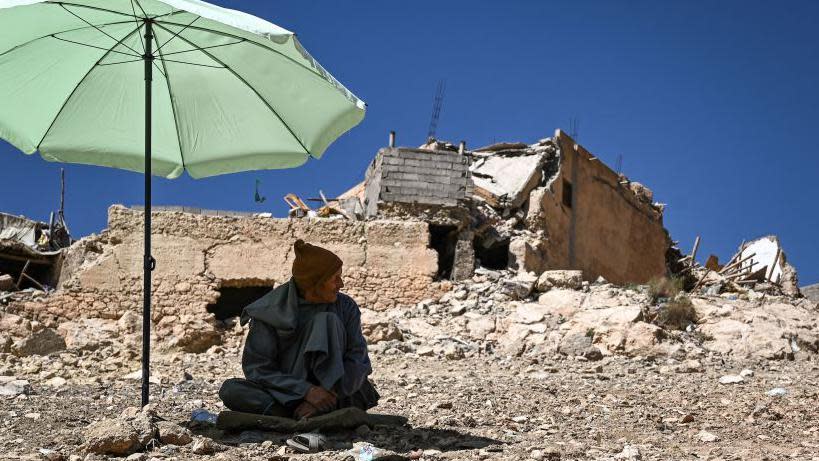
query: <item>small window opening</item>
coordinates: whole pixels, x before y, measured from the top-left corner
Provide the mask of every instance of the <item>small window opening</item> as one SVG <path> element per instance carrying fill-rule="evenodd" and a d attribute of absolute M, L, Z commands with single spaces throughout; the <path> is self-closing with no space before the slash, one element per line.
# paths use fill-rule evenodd
<path fill-rule="evenodd" d="M 450 279 L 454 263 L 458 232 L 456 226 L 448 225 L 441 225 L 429 224 L 429 230 L 430 238 L 429 247 L 435 250 L 438 254 L 438 268 L 436 276 L 437 279 Z"/>
<path fill-rule="evenodd" d="M 497 270 L 507 269 L 509 262 L 509 239 L 492 241 L 484 240 L 480 240 L 476 238 L 473 243 L 475 255 L 481 266 L 488 269 Z"/>
<path fill-rule="evenodd" d="M 246 287 L 223 287 L 218 290 L 220 295 L 216 303 L 207 305 L 207 312 L 214 314 L 217 320 L 224 320 L 241 315 L 242 310 L 248 305 L 257 300 L 271 290 L 271 286 L 250 286 Z"/>
<path fill-rule="evenodd" d="M 562 204 L 568 208 L 572 208 L 573 202 L 573 188 L 572 184 L 568 181 L 564 179 L 563 181 L 562 194 Z"/>

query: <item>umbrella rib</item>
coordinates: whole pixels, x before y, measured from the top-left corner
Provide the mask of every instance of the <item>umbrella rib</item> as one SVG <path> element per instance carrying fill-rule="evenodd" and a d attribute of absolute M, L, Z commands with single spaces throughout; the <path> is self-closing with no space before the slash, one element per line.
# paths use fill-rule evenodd
<path fill-rule="evenodd" d="M 80 16 L 75 13 L 71 11 L 64 5 L 60 4 L 63 9 L 72 15 L 84 22 L 90 26 L 94 27 L 96 30 L 105 35 L 111 39 L 116 42 L 117 40 L 109 34 L 101 29 Z M 117 43 L 117 45 L 121 44 L 133 52 L 137 55 L 140 54 L 135 50 L 129 46 L 123 43 Z"/>
<path fill-rule="evenodd" d="M 138 54 L 132 54 L 105 48 L 87 44 L 66 39 L 58 37 L 54 35 L 49 36 L 58 40 L 63 41 L 74 44 L 83 46 L 97 49 L 107 51 L 132 57 L 142 57 Z"/>
<path fill-rule="evenodd" d="M 144 9 L 139 2 L 139 0 L 131 0 L 132 4 L 132 10 L 133 8 L 133 3 L 136 2 L 136 4 L 142 13 L 143 14 L 143 18 L 147 18 L 148 16 Z M 137 15 L 135 14 L 134 14 L 135 16 Z"/>
<path fill-rule="evenodd" d="M 98 67 L 114 65 L 138 62 L 143 62 L 145 58 L 141 58 L 139 59 L 129 60 L 125 61 L 113 62 L 103 63 L 97 64 Z"/>
<path fill-rule="evenodd" d="M 180 133 L 178 123 L 178 119 L 173 94 L 171 87 L 168 71 L 163 57 L 163 53 L 158 49 L 160 60 L 165 71 L 165 79 L 169 95 L 173 116 L 177 140 L 183 169 L 187 171 Z"/>
<path fill-rule="evenodd" d="M 165 17 L 167 17 L 179 14 L 185 13 L 194 14 L 184 10 L 176 10 L 165 14 L 152 17 L 153 19 L 157 19 Z"/>
<path fill-rule="evenodd" d="M 187 53 L 209 49 L 217 48 L 242 43 L 248 40 L 239 40 L 239 41 L 218 45 L 209 46 L 187 50 L 178 51 L 169 53 L 164 53 L 164 56 L 170 56 L 180 54 Z"/>
<path fill-rule="evenodd" d="M 159 52 L 161 49 L 175 38 L 177 37 L 195 22 L 200 19 L 201 19 L 201 16 L 196 16 L 191 22 L 181 29 L 175 33 L 161 45 L 159 47 L 156 51 Z"/>
<path fill-rule="evenodd" d="M 339 89 L 326 79 L 319 73 L 313 69 L 280 52 L 252 40 L 249 40 L 239 36 L 225 32 L 219 31 L 197 26 L 189 26 L 190 29 L 211 33 L 216 35 L 220 35 L 240 40 L 244 40 L 268 51 L 277 54 L 296 65 L 306 70 L 318 78 L 337 89 Z M 158 25 L 164 24 L 182 27 L 185 25 L 172 22 L 162 21 L 156 21 Z M 166 28 L 164 28 L 170 32 L 173 32 Z M 197 49 L 202 50 L 198 46 Z"/>
<path fill-rule="evenodd" d="M 17 49 L 25 46 L 37 41 L 47 38 L 55 36 L 57 34 L 49 34 L 43 36 L 37 37 L 26 42 L 18 45 L 10 49 L 0 53 L 0 56 L 2 56 L 13 51 Z M 69 29 L 58 33 L 62 34 L 90 28 L 90 26 L 84 26 L 73 29 Z M 132 21 L 121 21 L 119 22 L 100 24 L 99 26 L 103 27 L 113 25 L 126 24 Z"/>
<path fill-rule="evenodd" d="M 42 143 L 45 139 L 70 100 L 77 90 L 90 74 L 113 49 L 113 48 L 106 51 L 86 73 L 82 78 L 75 86 L 63 103 L 58 111 L 55 115 L 51 123 L 39 142 L 38 141 L 36 149 L 39 150 Z M 140 28 L 137 28 L 127 34 L 113 46 L 118 46 L 123 41 L 127 39 L 136 32 L 138 32 Z"/>
<path fill-rule="evenodd" d="M 139 19 L 138 18 L 135 9 L 134 4 L 134 0 L 130 0 L 132 10 L 134 17 L 134 21 L 138 28 L 140 27 Z M 141 34 L 139 34 L 140 40 L 141 46 L 142 44 L 143 53 L 145 53 L 146 49 L 145 42 Z"/>
<path fill-rule="evenodd" d="M 223 66 L 207 65 L 208 64 L 195 63 L 166 59 L 160 57 L 160 59 L 164 61 L 165 62 L 169 62 L 187 65 L 197 66 L 202 67 L 220 69 L 227 68 Z"/>
<path fill-rule="evenodd" d="M 290 127 L 264 97 L 251 85 L 233 69 L 210 53 L 200 49 L 200 51 L 211 59 L 222 65 L 242 83 L 256 95 L 275 116 L 279 119 L 282 124 L 305 151 L 309 158 L 310 152 Z M 199 48 L 197 45 L 180 35 L 180 38 L 191 46 Z M 172 32 L 158 22 L 156 25 L 167 31 Z"/>
<path fill-rule="evenodd" d="M 66 5 L 95 10 L 99 11 L 103 11 L 114 14 L 125 16 L 130 18 L 131 16 L 129 14 L 117 11 L 104 8 L 87 5 L 72 3 L 68 2 L 54 1 L 47 1 L 43 3 L 58 5 L 62 6 Z"/>

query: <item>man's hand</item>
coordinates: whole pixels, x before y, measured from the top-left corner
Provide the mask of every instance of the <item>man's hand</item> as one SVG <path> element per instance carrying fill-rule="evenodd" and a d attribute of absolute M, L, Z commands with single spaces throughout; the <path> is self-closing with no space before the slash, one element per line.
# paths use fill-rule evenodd
<path fill-rule="evenodd" d="M 304 398 L 304 400 L 320 412 L 324 413 L 333 410 L 337 404 L 337 398 L 335 394 L 319 386 L 312 386 L 308 391 Z"/>
<path fill-rule="evenodd" d="M 318 410 L 312 405 L 308 402 L 304 401 L 298 406 L 297 406 L 293 413 L 296 419 L 310 418 L 318 413 Z"/>

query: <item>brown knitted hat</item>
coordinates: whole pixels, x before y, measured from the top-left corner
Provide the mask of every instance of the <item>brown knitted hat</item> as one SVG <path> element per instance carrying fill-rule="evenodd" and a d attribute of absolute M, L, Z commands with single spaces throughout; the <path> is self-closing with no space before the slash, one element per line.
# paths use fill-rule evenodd
<path fill-rule="evenodd" d="M 295 257 L 292 268 L 292 274 L 298 286 L 301 290 L 308 290 L 322 282 L 331 276 L 342 267 L 342 260 L 332 252 L 323 248 L 309 244 L 299 238 L 294 244 Z"/>

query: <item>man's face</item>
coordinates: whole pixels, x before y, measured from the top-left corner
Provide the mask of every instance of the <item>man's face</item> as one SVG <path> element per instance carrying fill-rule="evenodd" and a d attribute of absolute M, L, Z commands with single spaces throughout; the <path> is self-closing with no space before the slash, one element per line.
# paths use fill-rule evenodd
<path fill-rule="evenodd" d="M 316 286 L 311 290 L 310 297 L 312 302 L 331 303 L 336 301 L 338 293 L 344 286 L 342 278 L 342 269 L 339 269 L 337 272 Z"/>

